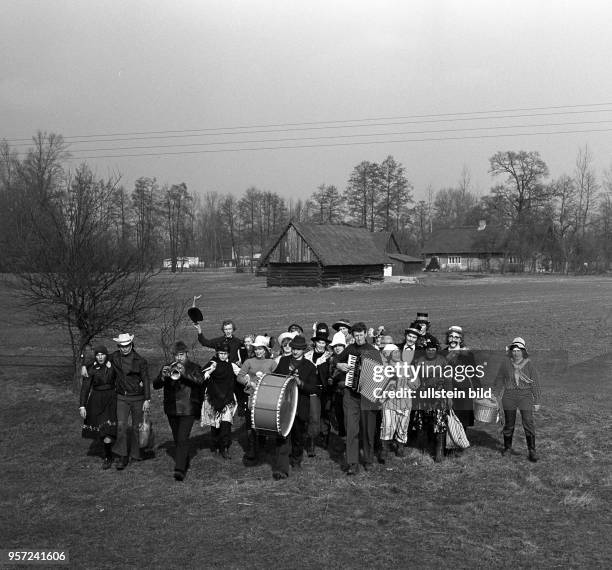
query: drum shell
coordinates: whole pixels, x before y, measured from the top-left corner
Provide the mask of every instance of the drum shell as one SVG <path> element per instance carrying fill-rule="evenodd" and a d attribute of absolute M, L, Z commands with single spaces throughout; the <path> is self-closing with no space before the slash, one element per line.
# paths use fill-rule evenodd
<path fill-rule="evenodd" d="M 275 433 L 283 437 L 287 436 L 291 430 L 296 415 L 298 399 L 298 390 L 296 380 L 291 376 L 267 374 L 260 379 L 253 395 L 253 402 L 251 410 L 252 426 L 255 430 L 261 430 Z"/>

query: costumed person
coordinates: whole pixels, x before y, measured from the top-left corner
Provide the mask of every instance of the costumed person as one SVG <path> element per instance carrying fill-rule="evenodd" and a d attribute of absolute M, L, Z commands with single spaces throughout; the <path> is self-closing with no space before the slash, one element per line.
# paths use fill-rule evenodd
<path fill-rule="evenodd" d="M 241 354 L 244 356 L 244 344 L 243 340 L 235 335 L 237 329 L 235 324 L 231 319 L 227 319 L 222 322 L 221 328 L 224 335 L 208 339 L 203 335 L 200 323 L 194 323 L 194 327 L 198 333 L 198 342 L 204 347 L 216 349 L 220 344 L 225 343 L 229 349 L 229 355 L 228 360 L 232 365 L 235 381 L 235 376 L 239 371 L 242 363 Z M 241 410 L 240 414 L 246 414 L 248 396 L 244 391 L 243 386 L 234 381 L 234 386 L 237 405 L 237 409 Z"/>
<path fill-rule="evenodd" d="M 504 439 L 503 455 L 509 455 L 512 451 L 512 444 L 517 408 L 521 413 L 521 418 L 527 444 L 529 461 L 537 462 L 535 428 L 533 412 L 540 410 L 541 392 L 538 371 L 528 355 L 523 337 L 516 337 L 507 348 L 508 358 L 503 361 L 496 377 L 495 386 L 495 391 L 499 396 L 504 413 L 503 439 Z"/>
<path fill-rule="evenodd" d="M 421 335 L 417 341 L 417 348 L 425 349 L 425 335 L 429 333 L 429 331 L 431 324 L 427 313 L 421 312 L 417 312 L 416 318 L 410 326 L 419 329 L 421 333 Z"/>
<path fill-rule="evenodd" d="M 247 447 L 242 461 L 246 464 L 251 464 L 257 460 L 257 435 L 252 426 L 252 419 L 250 411 L 252 406 L 252 398 L 256 387 L 260 379 L 267 374 L 273 373 L 277 365 L 276 360 L 269 357 L 267 351 L 269 340 L 267 336 L 257 335 L 252 344 L 254 353 L 254 357 L 247 359 L 243 364 L 237 376 L 237 382 L 244 386 L 245 393 L 249 395 L 248 406 L 248 412 L 245 417 L 245 423 L 247 431 Z"/>
<path fill-rule="evenodd" d="M 114 453 L 119 456 L 116 468 L 121 471 L 129 465 L 129 456 L 134 460 L 139 461 L 145 458 L 145 450 L 139 447 L 139 436 L 138 427 L 142 425 L 144 417 L 144 412 L 148 412 L 150 408 L 151 388 L 147 361 L 135 351 L 133 340 L 135 335 L 127 333 L 123 333 L 113 340 L 117 343 L 118 349 L 109 356 L 109 360 L 117 372 L 116 386 L 117 398 L 117 437 L 113 449 Z M 131 443 L 128 456 L 128 420 L 131 415 L 132 425 Z"/>
<path fill-rule="evenodd" d="M 279 353 L 275 359 L 277 363 L 279 362 L 281 357 L 286 356 L 291 356 L 291 352 L 290 341 L 299 333 L 293 332 L 284 332 L 279 335 L 278 339 Z"/>
<path fill-rule="evenodd" d="M 412 369 L 408 367 L 398 366 L 401 362 L 401 354 L 398 347 L 393 342 L 393 338 L 389 335 L 383 335 L 382 340 L 383 346 L 381 351 L 384 365 L 394 367 L 396 371 L 393 375 L 385 378 L 387 385 L 381 384 L 381 389 L 384 395 L 382 401 L 382 418 L 380 431 L 381 447 L 379 461 L 384 464 L 388 458 L 390 452 L 394 452 L 399 457 L 404 457 L 404 449 L 407 442 L 408 431 L 413 397 L 419 385 L 418 375 L 412 374 Z"/>
<path fill-rule="evenodd" d="M 277 480 L 286 478 L 289 474 L 289 466 L 300 469 L 303 456 L 304 446 L 309 415 L 310 401 L 310 395 L 319 393 L 316 369 L 313 363 L 303 357 L 308 347 L 305 338 L 301 335 L 297 335 L 290 342 L 292 352 L 291 356 L 282 356 L 274 373 L 278 374 L 295 376 L 298 387 L 298 399 L 296 416 L 291 430 L 286 438 L 277 435 L 276 442 L 276 450 L 273 468 L 273 478 Z"/>
<path fill-rule="evenodd" d="M 323 413 L 326 403 L 323 395 L 327 396 L 327 380 L 329 373 L 329 365 L 328 360 L 331 355 L 327 348 L 329 341 L 328 333 L 325 332 L 326 326 L 319 331 L 316 330 L 317 323 L 315 323 L 315 335 L 311 339 L 314 349 L 308 350 L 303 357 L 312 362 L 315 366 L 317 373 L 317 380 L 318 394 L 310 394 L 310 408 L 307 437 L 306 442 L 306 450 L 308 457 L 316 457 L 315 444 L 320 444 L 327 439 L 329 425 L 323 421 Z M 323 433 L 322 425 L 325 425 L 325 433 Z"/>
<path fill-rule="evenodd" d="M 379 351 L 366 340 L 367 328 L 363 322 L 358 322 L 352 326 L 353 343 L 348 345 L 339 357 L 339 361 L 336 366 L 341 372 L 352 375 L 352 386 L 346 386 L 347 379 L 345 375 L 345 385 L 343 399 L 343 403 L 346 437 L 346 475 L 356 475 L 359 471 L 359 442 L 361 434 L 363 453 L 364 470 L 368 470 L 373 466 L 377 416 L 379 405 L 371 404 L 358 390 L 361 372 L 361 365 L 364 358 L 369 358 L 377 363 L 382 364 L 382 359 Z M 348 362 L 351 356 L 355 357 L 355 364 L 352 368 Z"/>
<path fill-rule="evenodd" d="M 452 383 L 452 389 L 455 394 L 452 401 L 453 408 L 467 436 L 467 428 L 474 425 L 473 399 L 468 392 L 470 388 L 475 390 L 481 388 L 480 380 L 476 374 L 476 365 L 474 356 L 464 343 L 464 333 L 462 327 L 454 325 L 448 329 L 446 336 L 447 347 L 443 352 L 448 364 L 453 368 Z M 458 447 L 456 451 L 462 451 Z"/>
<path fill-rule="evenodd" d="M 95 358 L 95 362 L 87 368 L 87 375 L 82 378 L 82 384 L 80 394 L 80 415 L 83 420 L 82 434 L 84 438 L 102 441 L 104 450 L 103 469 L 107 469 L 111 467 L 113 460 L 112 446 L 117 434 L 117 418 L 116 371 L 108 360 L 108 352 L 105 346 L 100 344 L 95 346 L 93 350 Z"/>
<path fill-rule="evenodd" d="M 423 355 L 423 349 L 418 347 L 417 344 L 421 335 L 421 328 L 410 326 L 404 330 L 404 341 L 398 344 L 398 349 L 400 353 L 400 361 L 408 366 L 412 365 L 415 360 Z M 408 437 L 411 438 L 415 437 L 418 433 L 416 410 L 415 406 L 411 406 L 409 425 Z"/>
<path fill-rule="evenodd" d="M 329 360 L 328 389 L 331 393 L 330 420 L 330 429 L 335 432 L 338 436 L 344 439 L 346 434 L 344 423 L 343 397 L 346 373 L 337 368 L 339 357 L 346 347 L 346 339 L 343 333 L 337 331 L 333 337 L 330 346 L 332 350 L 332 354 Z"/>
<path fill-rule="evenodd" d="M 200 418 L 203 396 L 203 390 L 204 378 L 199 365 L 189 359 L 188 348 L 184 342 L 177 340 L 172 349 L 173 362 L 163 366 L 153 383 L 155 389 L 164 389 L 164 411 L 167 416 L 175 444 L 175 454 L 174 477 L 176 481 L 183 481 L 189 466 L 189 437 L 195 420 Z"/>
<path fill-rule="evenodd" d="M 232 365 L 229 361 L 230 347 L 228 343 L 223 342 L 217 346 L 215 355 L 203 370 L 205 382 L 205 403 L 202 409 L 202 425 L 210 425 L 211 433 L 211 449 L 213 453 L 219 452 L 224 459 L 231 459 L 229 451 L 232 442 L 231 433 L 233 419 L 237 406 L 236 399 L 234 393 L 235 375 Z"/>
<path fill-rule="evenodd" d="M 447 364 L 446 358 L 439 353 L 439 343 L 435 337 L 427 333 L 425 337 L 424 346 L 425 354 L 416 359 L 415 366 L 419 371 L 420 386 L 414 403 L 415 407 L 415 425 L 420 443 L 426 440 L 433 449 L 434 462 L 440 462 L 444 459 L 447 428 L 447 418 L 452 401 L 444 394 L 452 391 L 452 378 L 444 376 L 444 371 Z M 421 447 L 422 451 L 424 447 L 422 443 Z"/>

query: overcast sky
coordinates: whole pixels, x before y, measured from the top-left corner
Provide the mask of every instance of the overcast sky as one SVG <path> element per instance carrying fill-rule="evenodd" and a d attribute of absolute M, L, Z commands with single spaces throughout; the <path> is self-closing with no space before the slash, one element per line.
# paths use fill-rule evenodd
<path fill-rule="evenodd" d="M 430 184 L 434 190 L 456 184 L 464 164 L 470 170 L 475 191 L 486 193 L 492 185 L 487 161 L 497 150 L 538 150 L 555 177 L 572 171 L 578 149 L 588 144 L 598 176 L 612 166 L 612 4 L 607 1 L 470 1 L 194 0 L 184 1 L 0 0 L 0 135 L 20 150 L 37 130 L 60 133 L 70 142 L 74 157 L 85 157 L 101 176 L 118 171 L 129 189 L 139 176 L 156 177 L 162 184 L 186 182 L 192 192 L 218 191 L 240 194 L 251 185 L 289 197 L 307 197 L 321 182 L 343 188 L 354 166 L 363 160 L 381 162 L 389 153 L 402 163 L 419 199 Z"/>

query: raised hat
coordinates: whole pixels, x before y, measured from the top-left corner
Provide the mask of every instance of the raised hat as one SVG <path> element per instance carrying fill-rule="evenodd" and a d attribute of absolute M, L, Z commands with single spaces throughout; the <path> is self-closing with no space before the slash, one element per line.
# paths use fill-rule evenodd
<path fill-rule="evenodd" d="M 190 307 L 187 312 L 188 315 L 192 322 L 197 323 L 203 321 L 203 316 L 201 310 L 197 307 Z"/>

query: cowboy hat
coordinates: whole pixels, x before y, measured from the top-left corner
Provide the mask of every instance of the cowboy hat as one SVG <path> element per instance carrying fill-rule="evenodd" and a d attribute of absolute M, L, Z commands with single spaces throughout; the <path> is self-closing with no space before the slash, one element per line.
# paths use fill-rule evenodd
<path fill-rule="evenodd" d="M 117 337 L 112 339 L 119 345 L 122 346 L 126 346 L 132 343 L 134 338 L 133 334 L 126 333 L 122 333 Z"/>

